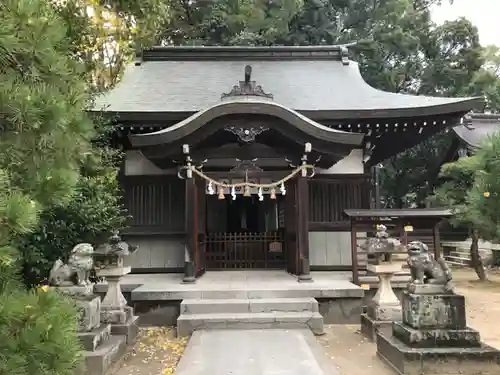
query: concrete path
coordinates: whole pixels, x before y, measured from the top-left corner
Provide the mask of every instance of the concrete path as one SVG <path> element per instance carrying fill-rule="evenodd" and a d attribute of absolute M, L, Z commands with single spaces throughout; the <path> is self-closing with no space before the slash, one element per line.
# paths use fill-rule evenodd
<path fill-rule="evenodd" d="M 229 330 L 195 331 L 177 368 L 175 375 L 327 375 L 338 375 L 338 371 L 328 362 L 323 349 L 317 342 L 310 330 L 271 330 Z"/>

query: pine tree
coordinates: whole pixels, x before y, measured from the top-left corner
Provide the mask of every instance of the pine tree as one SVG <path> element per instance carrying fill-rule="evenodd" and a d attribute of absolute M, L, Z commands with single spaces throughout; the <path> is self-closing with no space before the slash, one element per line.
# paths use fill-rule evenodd
<path fill-rule="evenodd" d="M 0 110 L 1 115 L 0 168 L 7 171 L 13 185 L 32 197 L 35 204 L 43 206 L 50 204 L 67 202 L 79 177 L 79 165 L 86 156 L 90 146 L 89 140 L 94 136 L 94 126 L 84 111 L 88 98 L 80 64 L 68 54 L 69 46 L 65 37 L 66 33 L 65 26 L 57 16 L 47 1 L 29 1 L 5 0 L 0 5 Z"/>
<path fill-rule="evenodd" d="M 80 348 L 76 332 L 77 313 L 72 303 L 54 292 L 26 291 L 5 276 L 12 277 L 16 271 L 13 245 L 18 237 L 29 234 L 38 227 L 40 213 L 51 207 L 64 207 L 70 202 L 80 178 L 80 168 L 88 159 L 92 149 L 90 141 L 95 135 L 94 125 L 84 110 L 89 98 L 80 63 L 70 54 L 65 25 L 52 7 L 52 2 L 41 0 L 3 0 L 0 5 L 0 260 L 0 374 L 72 375 L 78 365 Z"/>
<path fill-rule="evenodd" d="M 497 178 L 500 174 L 500 134 L 495 134 L 485 140 L 475 154 L 469 157 L 464 157 L 455 162 L 444 165 L 441 172 L 441 176 L 446 181 L 436 190 L 434 199 L 440 204 L 449 207 L 455 213 L 452 222 L 456 225 L 469 225 L 472 242 L 470 252 L 472 264 L 481 281 L 486 279 L 486 274 L 479 253 L 478 243 L 479 239 L 496 243 L 500 242 L 500 182 Z"/>

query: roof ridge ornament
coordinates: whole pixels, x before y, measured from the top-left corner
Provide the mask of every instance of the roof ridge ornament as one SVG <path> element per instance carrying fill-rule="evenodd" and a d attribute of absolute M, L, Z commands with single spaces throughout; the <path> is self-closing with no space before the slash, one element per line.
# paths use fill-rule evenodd
<path fill-rule="evenodd" d="M 229 93 L 223 93 L 221 96 L 221 100 L 225 99 L 229 97 L 248 96 L 253 96 L 264 97 L 269 99 L 273 99 L 274 97 L 272 94 L 264 92 L 264 91 L 261 85 L 257 85 L 256 82 L 251 80 L 252 68 L 250 65 L 246 65 L 244 71 L 244 81 L 239 81 L 239 85 L 234 85 L 232 89 Z"/>

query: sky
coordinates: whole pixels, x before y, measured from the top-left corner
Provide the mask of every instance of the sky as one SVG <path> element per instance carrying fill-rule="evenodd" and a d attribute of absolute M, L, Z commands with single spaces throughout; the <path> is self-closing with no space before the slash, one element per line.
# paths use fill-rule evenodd
<path fill-rule="evenodd" d="M 435 22 L 440 24 L 448 20 L 453 20 L 461 17 L 465 17 L 471 21 L 479 30 L 480 40 L 482 45 L 495 44 L 500 46 L 500 0 L 454 0 L 453 5 L 448 5 L 447 0 L 443 0 L 443 5 L 434 8 L 432 12 L 432 16 Z"/>

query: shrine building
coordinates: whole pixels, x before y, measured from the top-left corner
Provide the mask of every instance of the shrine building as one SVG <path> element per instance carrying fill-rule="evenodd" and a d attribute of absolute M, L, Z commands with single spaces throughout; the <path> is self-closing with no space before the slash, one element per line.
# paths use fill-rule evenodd
<path fill-rule="evenodd" d="M 122 80 L 114 89 L 98 98 L 95 109 L 103 110 L 117 120 L 116 141 L 124 147 L 126 155 L 120 175 L 126 206 L 133 218 L 125 233 L 128 240 L 141 247 L 132 263 L 133 273 L 184 272 L 184 280 L 190 282 L 205 272 L 234 269 L 282 269 L 304 280 L 311 279 L 310 270 L 351 270 L 353 264 L 350 221 L 344 210 L 369 209 L 371 200 L 370 172 L 373 166 L 413 146 L 448 127 L 456 126 L 470 110 L 482 102 L 482 98 L 442 98 L 390 93 L 372 88 L 362 79 L 357 62 L 350 61 L 347 46 L 310 46 L 306 47 L 156 47 L 146 50 L 125 72 Z"/>

